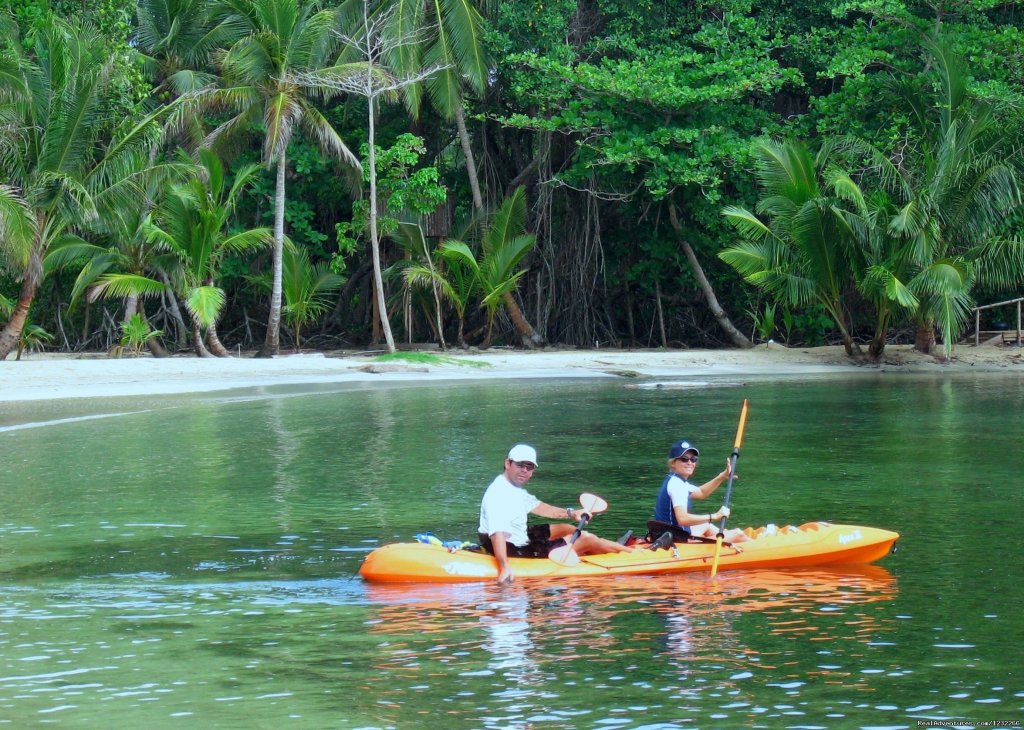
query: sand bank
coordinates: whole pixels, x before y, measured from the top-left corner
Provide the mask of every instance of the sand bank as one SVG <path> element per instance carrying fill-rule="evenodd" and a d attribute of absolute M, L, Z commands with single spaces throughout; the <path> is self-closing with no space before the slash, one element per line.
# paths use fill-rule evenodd
<path fill-rule="evenodd" d="M 375 353 L 347 353 L 284 354 L 272 359 L 175 357 L 160 359 L 146 357 L 117 359 L 94 355 L 26 354 L 21 361 L 0 361 L 0 402 L 204 392 L 261 386 L 318 383 L 472 380 L 505 378 L 606 377 L 637 377 L 643 379 L 774 377 L 868 373 L 1024 371 L 1023 349 L 1014 347 L 960 347 L 949 364 L 915 352 L 908 346 L 887 347 L 885 362 L 875 366 L 853 364 L 839 347 L 795 348 L 762 345 L 748 350 L 542 350 L 537 352 L 498 350 L 476 353 L 451 352 L 447 364 L 377 363 Z"/>

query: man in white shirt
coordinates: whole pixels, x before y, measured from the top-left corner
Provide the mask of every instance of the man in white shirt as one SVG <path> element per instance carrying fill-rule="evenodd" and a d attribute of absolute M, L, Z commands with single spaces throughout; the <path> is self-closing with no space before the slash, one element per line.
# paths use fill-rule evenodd
<path fill-rule="evenodd" d="M 550 519 L 578 520 L 577 510 L 571 507 L 561 508 L 543 503 L 524 488 L 537 466 L 537 454 L 533 447 L 519 443 L 510 450 L 505 460 L 503 473 L 498 475 L 488 487 L 482 500 L 478 533 L 480 541 L 495 557 L 498 563 L 498 584 L 511 582 L 514 578 L 508 561 L 510 557 L 546 558 L 551 550 L 566 544 L 566 539 L 575 531 L 575 526 L 569 523 L 541 524 L 527 527 L 527 518 L 530 513 Z M 631 552 L 630 548 L 583 531 L 572 545 L 578 555 L 618 552 Z"/>

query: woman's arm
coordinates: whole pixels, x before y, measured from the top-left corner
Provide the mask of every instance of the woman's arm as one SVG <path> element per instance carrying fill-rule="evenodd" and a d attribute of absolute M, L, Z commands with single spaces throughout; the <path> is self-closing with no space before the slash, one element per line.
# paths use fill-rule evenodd
<path fill-rule="evenodd" d="M 730 474 L 732 463 L 728 458 L 726 464 L 726 469 L 704 484 L 695 491 L 691 493 L 692 497 L 698 499 L 704 499 L 711 495 L 723 483 L 727 480 Z"/>

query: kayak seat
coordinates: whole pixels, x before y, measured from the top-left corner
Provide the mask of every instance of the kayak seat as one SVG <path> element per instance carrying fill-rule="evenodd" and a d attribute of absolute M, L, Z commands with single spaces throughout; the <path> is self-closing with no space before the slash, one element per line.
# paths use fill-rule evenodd
<path fill-rule="evenodd" d="M 668 550 L 672 548 L 675 541 L 673 533 L 670 531 L 665 531 L 655 540 L 651 544 L 649 549 L 654 550 Z"/>
<path fill-rule="evenodd" d="M 675 542 L 702 543 L 716 543 L 716 538 L 697 537 L 685 532 L 680 528 L 672 524 L 656 520 L 650 520 L 647 522 L 648 532 L 646 540 L 652 543 L 666 531 L 671 532 Z"/>

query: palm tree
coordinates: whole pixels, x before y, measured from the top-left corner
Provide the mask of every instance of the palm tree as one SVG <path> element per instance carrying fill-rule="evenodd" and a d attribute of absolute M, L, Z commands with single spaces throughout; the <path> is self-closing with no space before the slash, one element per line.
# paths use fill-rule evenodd
<path fill-rule="evenodd" d="M 234 29 L 238 38 L 220 60 L 223 87 L 201 92 L 201 98 L 207 103 L 237 109 L 237 114 L 214 130 L 208 139 L 211 144 L 222 136 L 246 129 L 249 124 L 262 119 L 264 130 L 263 160 L 269 166 L 276 164 L 274 204 L 274 234 L 271 305 L 265 342 L 258 355 L 268 357 L 278 353 L 282 294 L 282 269 L 287 160 L 287 147 L 298 124 L 326 155 L 337 159 L 358 172 L 362 167 L 330 123 L 311 101 L 315 96 L 327 100 L 339 92 L 333 85 L 320 82 L 335 75 L 349 75 L 351 68 L 333 66 L 331 61 L 338 43 L 336 10 L 318 10 L 314 3 L 302 3 L 298 0 L 222 0 L 218 18 Z"/>
<path fill-rule="evenodd" d="M 828 147 L 816 160 L 802 143 L 763 140 L 755 143 L 756 173 L 761 193 L 756 212 L 766 217 L 767 222 L 744 208 L 729 205 L 722 212 L 736 228 L 743 240 L 719 253 L 720 258 L 738 270 L 748 282 L 766 290 L 783 303 L 794 307 L 817 303 L 823 306 L 839 328 L 848 356 L 860 355 L 860 347 L 853 341 L 841 299 L 844 288 L 851 279 L 844 247 L 848 242 L 844 225 L 833 207 L 834 199 L 828 198 L 819 185 L 819 171 L 827 166 Z"/>
<path fill-rule="evenodd" d="M 513 296 L 519 280 L 527 271 L 518 267 L 536 243 L 536 236 L 525 233 L 526 205 L 524 189 L 520 187 L 513 192 L 492 215 L 488 227 L 481 236 L 479 260 L 467 243 L 450 239 L 442 244 L 442 252 L 446 259 L 453 260 L 473 272 L 476 284 L 483 295 L 482 304 L 487 314 L 488 332 L 485 342 L 490 343 L 495 318 L 499 307 L 504 305 L 512 323 L 525 345 L 534 346 L 542 340 L 525 319 Z"/>
<path fill-rule="evenodd" d="M 407 253 L 408 259 L 398 264 L 399 270 L 410 292 L 416 287 L 429 289 L 432 295 L 434 304 L 434 325 L 441 348 L 447 350 L 443 333 L 442 310 L 441 300 L 442 294 L 451 302 L 454 292 L 452 286 L 446 279 L 444 273 L 437 268 L 420 224 L 411 222 L 399 222 L 396 239 Z M 459 341 L 462 345 L 462 321 L 464 314 L 464 304 L 458 311 L 460 324 Z"/>
<path fill-rule="evenodd" d="M 150 239 L 165 249 L 177 265 L 166 264 L 165 268 L 171 270 L 175 285 L 192 319 L 194 349 L 199 356 L 210 355 L 203 344 L 203 329 L 214 355 L 225 356 L 229 354 L 217 338 L 215 325 L 225 302 L 225 292 L 216 284 L 224 255 L 230 252 L 244 253 L 274 244 L 269 228 L 257 228 L 230 234 L 228 228 L 240 196 L 254 181 L 259 167 L 250 164 L 237 172 L 229 188 L 220 159 L 212 150 L 204 149 L 199 152 L 202 174 L 172 188 L 156 211 L 156 220 L 149 230 Z M 135 274 L 107 273 L 92 288 L 92 297 L 154 294 L 165 290 L 162 282 Z"/>
<path fill-rule="evenodd" d="M 465 121 L 463 89 L 467 86 L 478 94 L 483 94 L 486 88 L 489 65 L 483 41 L 484 21 L 472 0 L 380 0 L 380 12 L 390 13 L 394 24 L 393 33 L 399 37 L 418 38 L 420 42 L 397 45 L 387 65 L 401 73 L 410 73 L 429 66 L 442 69 L 430 76 L 426 83 L 427 94 L 432 106 L 444 119 L 455 122 L 470 184 L 474 207 L 478 211 L 484 207 L 471 143 Z M 421 86 L 417 84 L 408 86 L 404 91 L 406 106 L 414 116 L 418 116 L 422 98 Z"/>
<path fill-rule="evenodd" d="M 1019 147 L 1015 145 L 1015 131 L 1006 126 L 989 103 L 971 96 L 964 63 L 939 39 L 926 39 L 925 46 L 932 57 L 938 84 L 928 77 L 918 83 L 906 81 L 897 85 L 916 125 L 914 141 L 905 151 L 899 164 L 875 156 L 880 183 L 892 190 L 900 205 L 889 220 L 889 231 L 907 241 L 915 271 L 906 286 L 917 297 L 915 347 L 927 353 L 934 351 L 936 326 L 941 330 L 945 357 L 950 357 L 952 345 L 965 323 L 973 305 L 972 288 L 982 283 L 994 286 L 1014 285 L 1024 276 L 1021 239 L 1004 239 L 1004 225 L 1009 213 L 1020 204 Z"/>
<path fill-rule="evenodd" d="M 140 0 L 137 9 L 137 24 L 135 34 L 135 45 L 140 52 L 144 64 L 155 84 L 153 95 L 158 97 L 168 91 L 177 96 L 198 90 L 215 82 L 216 77 L 205 69 L 212 54 L 228 40 L 230 29 L 226 22 L 215 20 L 212 0 Z"/>
<path fill-rule="evenodd" d="M 332 271 L 328 262 L 311 263 L 308 252 L 304 249 L 293 246 L 286 248 L 284 253 L 283 290 L 284 299 L 283 316 L 294 331 L 296 353 L 301 349 L 301 329 L 323 315 L 331 305 L 330 295 L 337 291 L 344 283 L 344 277 Z"/>
<path fill-rule="evenodd" d="M 1 215 L 11 234 L 3 236 L 6 261 L 22 282 L 13 313 L 0 335 L 0 361 L 16 347 L 38 287 L 43 277 L 43 259 L 52 244 L 70 239 L 79 240 L 79 233 L 97 220 L 116 216 L 129 202 L 143 197 L 147 182 L 166 170 L 163 166 L 148 166 L 148 150 L 159 134 L 158 120 L 171 109 L 166 106 L 147 116 L 126 118 L 113 129 L 104 125 L 104 105 L 108 98 L 111 62 L 100 39 L 53 16 L 47 16 L 28 54 L 17 42 L 9 44 L 7 53 L 0 62 L 0 96 L 6 133 L 0 136 L 0 176 L 7 181 Z M 26 231 L 25 216 L 11 215 L 18 210 L 30 210 L 31 224 Z"/>
<path fill-rule="evenodd" d="M 855 244 L 845 249 L 851 258 L 850 270 L 859 292 L 875 309 L 874 332 L 868 348 L 868 356 L 874 361 L 880 360 L 884 352 L 888 327 L 897 314 L 912 314 L 920 303 L 906 283 L 913 273 L 914 242 L 894 231 L 889 224 L 898 209 L 888 193 L 883 190 L 864 191 L 846 171 L 837 168 L 830 177 L 833 191 L 849 207 L 833 208 L 835 215 L 845 226 L 845 235 Z"/>
<path fill-rule="evenodd" d="M 60 269 L 78 269 L 68 305 L 73 308 L 103 276 L 113 273 L 141 276 L 162 272 L 160 252 L 148 239 L 149 200 L 136 200 L 131 203 L 132 209 L 121 211 L 110 231 L 100 228 L 98 237 L 105 243 L 97 243 L 71 238 L 56 242 L 51 246 L 44 260 L 44 269 L 47 275 Z M 163 286 L 155 290 L 149 286 L 126 292 L 122 325 L 126 326 L 131 318 L 137 314 L 140 294 L 163 291 Z M 167 356 L 166 351 L 151 337 L 146 343 L 156 356 Z"/>

